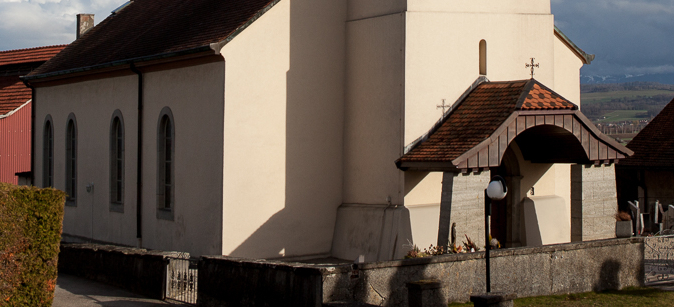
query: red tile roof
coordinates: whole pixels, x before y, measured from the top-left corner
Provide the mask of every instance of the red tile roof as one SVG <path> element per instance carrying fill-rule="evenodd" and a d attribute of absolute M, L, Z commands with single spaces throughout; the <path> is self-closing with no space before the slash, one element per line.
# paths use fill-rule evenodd
<path fill-rule="evenodd" d="M 458 101 L 442 123 L 433 131 L 429 132 L 428 138 L 419 142 L 397 162 L 445 162 L 452 161 L 490 137 L 506 120 L 516 110 L 578 110 L 577 106 L 563 98 L 535 80 L 530 80 L 499 82 L 485 82 L 480 84 L 462 100 Z"/>
<path fill-rule="evenodd" d="M 23 84 L 19 78 L 20 74 L 25 74 L 51 58 L 65 48 L 66 44 L 65 45 L 50 46 L 4 51 L 0 51 L 0 116 L 11 112 L 31 99 L 31 90 Z"/>
<path fill-rule="evenodd" d="M 536 83 L 534 83 L 532 88 L 529 92 L 521 107 L 522 110 L 544 110 L 567 109 L 574 109 L 575 105 L 560 96 Z"/>
<path fill-rule="evenodd" d="M 66 47 L 66 45 L 58 45 L 54 46 L 50 46 L 40 47 L 25 49 L 11 50 L 5 51 L 0 51 L 0 66 L 7 65 L 28 63 L 39 62 L 44 62 L 48 60 L 58 53 Z"/>
<path fill-rule="evenodd" d="M 31 99 L 31 92 L 30 88 L 26 87 L 17 76 L 12 76 L 8 77 L 0 77 L 0 115 L 4 115 L 14 110 Z"/>
<path fill-rule="evenodd" d="M 255 19 L 280 0 L 135 0 L 119 12 L 111 15 L 70 45 L 61 53 L 28 76 L 41 75 L 87 67 L 94 67 L 127 60 L 179 52 L 201 47 L 209 47 L 213 43 L 219 43 L 231 39 L 244 27 Z"/>
<path fill-rule="evenodd" d="M 628 143 L 627 147 L 634 151 L 634 155 L 628 158 L 621 160 L 619 165 L 622 166 L 666 168 L 674 167 L 674 100 L 672 100 L 651 122 Z"/>

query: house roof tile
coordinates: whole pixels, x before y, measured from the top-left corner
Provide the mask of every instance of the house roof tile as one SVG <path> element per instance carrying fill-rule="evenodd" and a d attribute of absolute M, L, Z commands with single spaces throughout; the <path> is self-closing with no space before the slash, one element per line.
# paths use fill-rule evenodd
<path fill-rule="evenodd" d="M 28 72 L 51 58 L 65 48 L 67 45 L 57 45 L 55 46 L 48 46 L 24 49 L 0 51 L 0 116 L 5 115 L 19 107 L 31 99 L 31 90 L 20 80 L 19 76 Z"/>
<path fill-rule="evenodd" d="M 7 77 L 0 77 L 0 116 L 7 114 L 25 103 L 31 99 L 31 90 L 22 83 L 17 76 L 9 76 Z"/>
<path fill-rule="evenodd" d="M 25 49 L 12 50 L 4 51 L 0 51 L 0 66 L 8 65 L 29 63 L 38 62 L 44 62 L 48 60 L 58 53 L 66 47 L 66 45 L 56 45 L 54 46 L 48 46 Z"/>
<path fill-rule="evenodd" d="M 279 0 L 193 0 L 189 1 L 179 0 L 135 0 L 120 11 L 111 15 L 71 44 L 62 52 L 33 72 L 29 76 L 37 76 L 87 67 L 94 67 L 116 62 L 178 52 L 224 42 L 235 36 L 238 32 Z"/>
<path fill-rule="evenodd" d="M 652 168 L 669 168 L 674 167 L 674 139 L 672 136 L 674 133 L 674 100 L 671 100 L 657 116 L 628 143 L 627 147 L 634 151 L 634 155 L 620 161 L 620 166 L 628 166 Z"/>

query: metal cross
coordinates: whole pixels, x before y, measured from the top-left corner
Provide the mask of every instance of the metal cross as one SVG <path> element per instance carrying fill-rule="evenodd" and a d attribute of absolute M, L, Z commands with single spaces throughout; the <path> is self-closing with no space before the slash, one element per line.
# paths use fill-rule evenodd
<path fill-rule="evenodd" d="M 536 58 L 531 58 L 531 63 L 529 64 L 525 64 L 526 69 L 527 68 L 530 68 L 531 78 L 532 80 L 534 76 L 534 68 L 539 68 L 539 64 L 538 63 L 534 63 L 534 59 Z"/>
<path fill-rule="evenodd" d="M 450 105 L 446 105 L 445 103 L 445 99 L 442 99 L 442 105 L 437 105 L 437 109 L 438 109 L 442 108 L 443 112 L 443 116 L 446 112 L 445 108 L 446 109 L 450 109 L 451 107 Z"/>

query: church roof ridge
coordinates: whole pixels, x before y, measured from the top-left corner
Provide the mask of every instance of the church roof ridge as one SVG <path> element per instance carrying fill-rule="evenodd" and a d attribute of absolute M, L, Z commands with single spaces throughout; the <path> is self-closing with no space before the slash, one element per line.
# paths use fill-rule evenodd
<path fill-rule="evenodd" d="M 23 79 L 32 80 L 100 69 L 145 61 L 170 58 L 184 55 L 201 53 L 218 54 L 221 48 L 281 0 L 195 0 L 191 1 L 173 0 L 135 0 L 123 9 L 109 16 L 46 63 Z"/>

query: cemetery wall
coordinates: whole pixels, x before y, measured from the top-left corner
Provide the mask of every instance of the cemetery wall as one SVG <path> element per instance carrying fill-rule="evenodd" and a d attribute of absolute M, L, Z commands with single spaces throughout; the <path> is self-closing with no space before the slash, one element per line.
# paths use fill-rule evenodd
<path fill-rule="evenodd" d="M 442 299 L 452 302 L 467 302 L 470 295 L 483 293 L 485 289 L 485 261 L 483 252 L 463 254 L 455 254 L 391 261 L 339 265 L 283 262 L 271 260 L 259 260 L 218 256 L 202 256 L 198 268 L 198 306 L 321 306 L 326 302 L 353 301 L 381 306 L 406 306 L 408 299 L 407 283 L 425 279 L 436 279 L 442 282 Z M 644 242 L 645 238 L 626 238 L 533 247 L 525 247 L 495 250 L 491 252 L 491 291 L 511 292 L 521 297 L 618 289 L 631 286 L 644 286 Z M 59 271 L 73 274 L 131 289 L 152 297 L 163 296 L 167 258 L 174 253 L 92 244 L 62 244 L 59 260 Z"/>
<path fill-rule="evenodd" d="M 562 244 L 531 248 L 525 247 L 491 251 L 491 292 L 514 292 L 518 297 L 524 297 L 618 289 L 631 286 L 643 286 L 643 274 L 644 238 L 629 238 Z M 371 304 L 385 306 L 399 306 L 407 303 L 407 292 L 406 283 L 424 279 L 439 279 L 442 283 L 442 292 L 448 302 L 467 302 L 470 295 L 484 293 L 485 289 L 485 269 L 484 253 L 458 254 L 355 265 L 355 270 L 323 274 L 323 297 L 326 302 L 333 301 L 354 300 Z"/>

